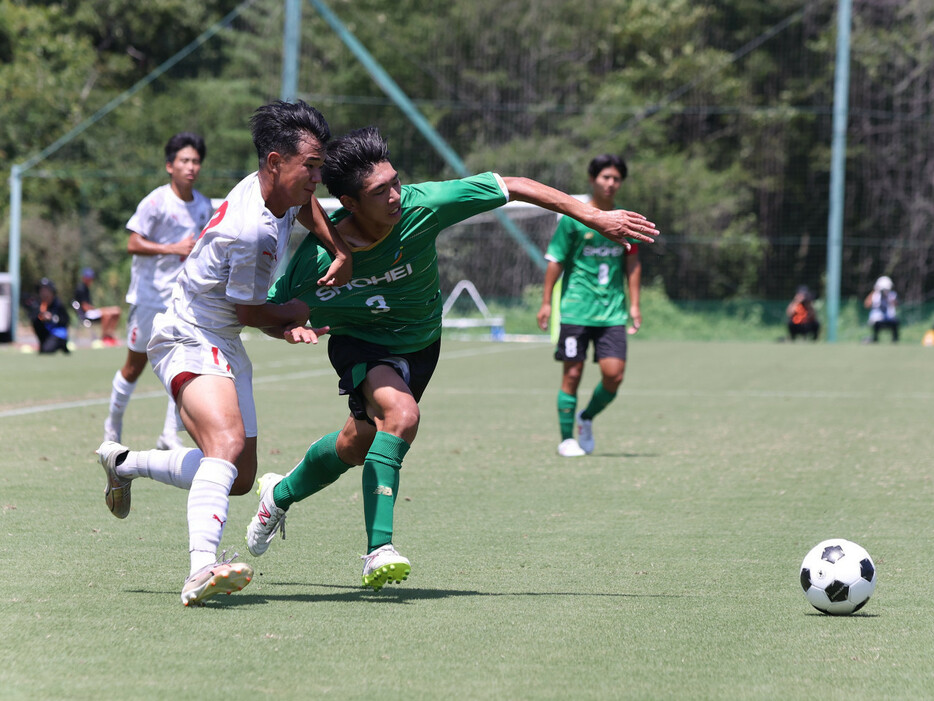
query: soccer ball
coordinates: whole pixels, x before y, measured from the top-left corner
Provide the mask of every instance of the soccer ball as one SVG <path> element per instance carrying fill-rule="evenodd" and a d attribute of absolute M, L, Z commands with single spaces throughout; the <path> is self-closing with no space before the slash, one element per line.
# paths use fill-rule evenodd
<path fill-rule="evenodd" d="M 856 543 L 842 539 L 830 539 L 819 543 L 807 553 L 801 565 L 800 580 L 805 596 L 812 605 L 821 612 L 832 615 L 847 615 L 859 610 L 868 602 L 875 589 L 876 581 L 876 568 L 868 552 Z"/>

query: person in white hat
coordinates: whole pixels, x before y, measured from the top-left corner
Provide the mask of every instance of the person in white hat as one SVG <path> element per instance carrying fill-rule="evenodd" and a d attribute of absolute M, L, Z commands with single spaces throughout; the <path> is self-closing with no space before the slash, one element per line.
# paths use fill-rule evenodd
<path fill-rule="evenodd" d="M 899 320 L 897 316 L 897 294 L 894 290 L 891 278 L 887 276 L 881 276 L 876 281 L 872 290 L 865 299 L 864 305 L 869 311 L 868 323 L 872 329 L 872 343 L 878 342 L 881 329 L 888 328 L 891 332 L 893 342 L 898 342 L 899 334 Z"/>

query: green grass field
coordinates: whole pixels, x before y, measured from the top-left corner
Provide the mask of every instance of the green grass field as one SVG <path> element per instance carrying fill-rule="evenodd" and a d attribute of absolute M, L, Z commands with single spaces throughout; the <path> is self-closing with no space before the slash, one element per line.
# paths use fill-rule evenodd
<path fill-rule="evenodd" d="M 111 378 L 125 355 L 121 348 L 42 357 L 0 349 L 0 503 L 2 510 L 0 553 L 0 699 L 406 698 L 543 699 L 825 699 L 934 698 L 934 564 L 931 418 L 934 414 L 934 350 L 918 346 L 667 342 L 635 340 L 621 398 L 595 421 L 596 453 L 576 460 L 558 459 L 555 400 L 560 370 L 546 345 L 446 342 L 438 372 L 424 400 L 420 434 L 406 460 L 396 514 L 396 546 L 414 563 L 410 580 L 377 593 L 360 589 L 360 557 L 365 545 L 358 471 L 290 510 L 287 541 L 277 540 L 263 558 L 249 558 L 257 577 L 244 591 L 195 610 L 182 607 L 178 595 L 187 570 L 186 493 L 143 480 L 134 485 L 133 511 L 125 522 L 112 518 L 102 501 L 103 473 L 95 459 Z M 340 426 L 347 413 L 323 351 L 258 339 L 247 342 L 254 361 L 260 426 L 260 471 L 288 471 L 312 440 Z M 846 537 L 868 548 L 879 569 L 873 601 L 852 617 L 826 617 L 810 607 L 797 584 L 800 560 L 820 539 Z M 134 446 L 152 446 L 160 428 L 165 403 L 151 372 L 141 382 L 126 418 L 124 440 Z M 223 546 L 246 553 L 243 535 L 257 499 L 233 498 Z M 587 397 L 598 374 L 588 366 L 583 383 Z"/>

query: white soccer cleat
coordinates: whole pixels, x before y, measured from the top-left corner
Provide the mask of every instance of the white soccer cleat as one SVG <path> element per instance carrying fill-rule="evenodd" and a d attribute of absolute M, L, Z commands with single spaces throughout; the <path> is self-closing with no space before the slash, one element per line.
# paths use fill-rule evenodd
<path fill-rule="evenodd" d="M 253 578 L 253 569 L 249 564 L 231 561 L 238 556 L 235 554 L 231 559 L 209 565 L 197 571 L 186 579 L 181 595 L 181 601 L 184 606 L 201 605 L 209 598 L 217 594 L 229 594 L 243 589 Z"/>
<path fill-rule="evenodd" d="M 593 453 L 595 446 L 595 441 L 593 435 L 593 420 L 582 419 L 582 412 L 578 412 L 576 416 L 576 420 L 578 432 L 578 444 L 585 454 L 589 454 Z"/>
<path fill-rule="evenodd" d="M 398 553 L 391 543 L 385 545 L 362 557 L 364 564 L 362 578 L 363 586 L 378 590 L 388 583 L 397 583 L 407 579 L 411 570 L 410 561 Z"/>
<path fill-rule="evenodd" d="M 109 414 L 104 425 L 104 441 L 107 441 L 119 443 L 121 439 L 122 427 L 122 421 L 118 420 L 114 422 Z"/>
<path fill-rule="evenodd" d="M 557 449 L 558 454 L 562 457 L 578 457 L 586 455 L 585 452 L 574 438 L 568 438 L 560 443 Z"/>
<path fill-rule="evenodd" d="M 163 433 L 156 442 L 156 450 L 170 450 L 181 449 L 185 447 L 184 445 L 175 433 Z"/>
<path fill-rule="evenodd" d="M 131 499 L 131 479 L 119 477 L 116 472 L 116 463 L 118 458 L 129 451 L 129 448 L 117 442 L 111 441 L 104 441 L 96 451 L 100 462 L 105 471 L 106 476 L 105 495 L 105 501 L 111 513 L 118 518 L 126 518 L 130 511 Z"/>
<path fill-rule="evenodd" d="M 274 487 L 285 477 L 275 473 L 268 473 L 259 478 L 257 492 L 261 498 L 258 509 L 247 528 L 246 539 L 249 552 L 253 555 L 258 557 L 265 553 L 278 530 L 285 540 L 285 528 L 286 510 L 279 508 L 275 503 L 273 497 Z"/>

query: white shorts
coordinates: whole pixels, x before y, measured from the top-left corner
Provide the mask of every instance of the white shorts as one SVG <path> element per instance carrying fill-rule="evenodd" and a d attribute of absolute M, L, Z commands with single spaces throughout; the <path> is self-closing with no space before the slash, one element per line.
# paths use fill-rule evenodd
<path fill-rule="evenodd" d="M 152 336 L 147 351 L 154 371 L 171 396 L 173 379 L 184 372 L 199 375 L 215 375 L 232 379 L 235 385 L 242 420 L 246 437 L 257 437 L 258 427 L 252 388 L 252 365 L 239 337 L 228 339 L 206 333 L 202 330 L 161 312 L 155 316 L 152 326 Z"/>
<path fill-rule="evenodd" d="M 155 316 L 163 311 L 163 309 L 130 305 L 127 323 L 127 346 L 129 350 L 140 353 L 147 353 L 148 344 L 152 336 L 153 321 Z"/>

